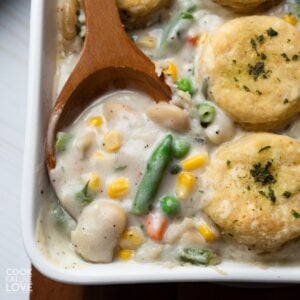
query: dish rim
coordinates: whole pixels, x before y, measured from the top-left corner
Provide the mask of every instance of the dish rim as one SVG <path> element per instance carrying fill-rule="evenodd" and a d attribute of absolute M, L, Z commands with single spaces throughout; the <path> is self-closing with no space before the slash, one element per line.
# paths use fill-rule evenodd
<path fill-rule="evenodd" d="M 32 0 L 31 4 L 29 69 L 28 74 L 28 86 L 26 128 L 22 184 L 21 217 L 23 241 L 28 255 L 33 265 L 44 275 L 54 280 L 67 283 L 80 284 L 106 284 L 129 283 L 166 282 L 206 281 L 211 282 L 255 282 L 286 283 L 300 283 L 300 276 L 296 273 L 299 266 L 287 267 L 271 267 L 266 271 L 248 264 L 228 262 L 227 269 L 232 270 L 230 274 L 223 275 L 212 267 L 179 266 L 174 268 L 168 268 L 155 264 L 128 263 L 124 264 L 116 262 L 104 265 L 93 265 L 85 269 L 66 270 L 56 266 L 46 259 L 37 247 L 35 236 L 38 194 L 36 173 L 38 168 L 45 168 L 39 152 L 41 148 L 39 141 L 42 133 L 41 126 L 35 126 L 41 122 L 41 112 L 45 104 L 42 100 L 42 92 L 43 83 L 42 70 L 44 54 L 45 30 L 43 24 L 46 13 L 46 0 Z M 224 262 L 216 268 L 222 269 L 226 263 Z"/>

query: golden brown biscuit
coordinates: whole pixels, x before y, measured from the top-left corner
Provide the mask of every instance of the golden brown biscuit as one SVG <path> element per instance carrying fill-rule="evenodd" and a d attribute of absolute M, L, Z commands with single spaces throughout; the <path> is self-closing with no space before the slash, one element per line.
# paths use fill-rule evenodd
<path fill-rule="evenodd" d="M 295 27 L 277 17 L 265 16 L 253 16 L 240 18 L 227 22 L 211 35 L 203 50 L 197 63 L 197 78 L 199 82 L 208 78 L 208 97 L 214 101 L 238 122 L 247 129 L 258 130 L 269 130 L 280 127 L 300 111 L 300 34 Z"/>
<path fill-rule="evenodd" d="M 139 28 L 144 26 L 153 16 L 156 13 L 162 9 L 167 7 L 171 4 L 172 0 L 117 0 L 118 7 L 120 12 L 121 18 L 127 28 Z"/>
<path fill-rule="evenodd" d="M 268 133 L 259 133 L 255 134 L 248 134 L 237 140 L 226 144 L 220 147 L 212 158 L 211 163 L 206 172 L 209 189 L 213 190 L 211 200 L 204 209 L 213 221 L 227 234 L 231 236 L 239 243 L 261 250 L 274 250 L 286 242 L 300 236 L 300 143 L 292 138 Z"/>
<path fill-rule="evenodd" d="M 257 11 L 261 11 L 269 8 L 277 4 L 283 0 L 213 0 L 216 2 L 222 5 L 230 8 L 237 12 L 242 13 L 247 13 Z"/>

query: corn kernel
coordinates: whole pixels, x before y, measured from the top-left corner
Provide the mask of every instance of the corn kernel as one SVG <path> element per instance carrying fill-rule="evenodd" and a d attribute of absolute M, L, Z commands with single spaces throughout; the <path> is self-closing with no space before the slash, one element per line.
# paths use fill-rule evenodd
<path fill-rule="evenodd" d="M 204 154 L 199 154 L 188 158 L 181 163 L 182 168 L 187 171 L 191 171 L 200 168 L 206 164 L 208 160 L 208 156 L 207 153 L 202 153 Z"/>
<path fill-rule="evenodd" d="M 119 131 L 113 130 L 105 134 L 103 141 L 105 150 L 109 151 L 110 152 L 115 152 L 119 150 L 122 145 L 122 137 Z"/>
<path fill-rule="evenodd" d="M 93 116 L 95 117 L 91 117 L 88 121 L 89 126 L 96 127 L 97 127 L 101 126 L 103 122 L 103 118 L 100 116 Z"/>
<path fill-rule="evenodd" d="M 175 191 L 177 197 L 182 200 L 186 200 L 190 195 L 192 192 L 194 188 L 196 183 L 196 179 L 194 175 L 188 172 L 183 172 L 178 175 L 177 183 L 176 192 Z"/>
<path fill-rule="evenodd" d="M 113 199 L 120 199 L 125 196 L 128 191 L 129 187 L 129 183 L 127 179 L 125 178 L 118 178 L 110 183 L 108 186 L 107 192 L 109 197 Z"/>
<path fill-rule="evenodd" d="M 200 233 L 206 241 L 210 242 L 215 240 L 216 238 L 215 233 L 214 235 L 213 231 L 206 225 L 203 224 L 198 227 L 199 234 Z"/>
<path fill-rule="evenodd" d="M 120 243 L 121 247 L 133 250 L 137 249 L 140 245 L 144 243 L 144 238 L 142 233 L 140 229 L 138 228 L 127 228 L 129 229 L 125 230 L 122 236 Z"/>
<path fill-rule="evenodd" d="M 290 24 L 294 26 L 296 26 L 298 22 L 296 18 L 292 15 L 288 14 L 290 15 L 286 15 L 282 17 L 283 20 Z"/>
<path fill-rule="evenodd" d="M 88 183 L 89 188 L 96 192 L 99 190 L 100 186 L 100 178 L 97 174 L 93 173 L 89 178 L 89 185 Z"/>
<path fill-rule="evenodd" d="M 124 260 L 128 260 L 132 258 L 134 251 L 129 249 L 121 249 L 118 251 L 118 255 L 117 255 L 119 259 Z"/>
<path fill-rule="evenodd" d="M 177 81 L 178 77 L 177 72 L 177 68 L 175 64 L 171 63 L 169 63 L 168 67 L 163 70 L 163 73 L 166 75 L 170 75 L 171 77 L 174 82 Z"/>

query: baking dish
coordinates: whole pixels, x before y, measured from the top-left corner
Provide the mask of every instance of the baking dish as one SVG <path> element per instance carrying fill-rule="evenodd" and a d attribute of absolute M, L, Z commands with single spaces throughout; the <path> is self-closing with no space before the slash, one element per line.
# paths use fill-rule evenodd
<path fill-rule="evenodd" d="M 110 264 L 90 264 L 86 267 L 75 269 L 63 269 L 55 266 L 39 252 L 35 239 L 35 229 L 38 213 L 42 203 L 51 189 L 48 179 L 44 162 L 44 151 L 43 142 L 48 118 L 53 100 L 53 83 L 56 66 L 56 1 L 32 0 L 30 51 L 28 104 L 27 113 L 26 136 L 23 176 L 22 207 L 22 223 L 23 237 L 27 253 L 35 267 L 46 276 L 56 280 L 68 283 L 87 284 L 103 284 L 149 282 L 196 281 L 275 282 L 300 282 L 299 273 L 299 265 L 279 265 L 266 268 L 265 266 L 229 261 L 224 261 L 216 267 L 177 266 L 172 268 L 162 266 L 158 264 L 140 264 L 132 262 L 126 263 L 115 262 Z"/>

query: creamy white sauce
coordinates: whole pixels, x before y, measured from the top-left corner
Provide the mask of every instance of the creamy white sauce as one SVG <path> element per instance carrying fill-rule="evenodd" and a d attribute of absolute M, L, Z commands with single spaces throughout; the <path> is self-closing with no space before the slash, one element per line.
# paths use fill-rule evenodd
<path fill-rule="evenodd" d="M 123 200 L 115 200 L 127 213 L 127 227 L 143 226 L 144 219 L 130 214 L 131 205 L 149 157 L 163 137 L 170 131 L 155 124 L 147 116 L 145 112 L 153 103 L 147 96 L 133 91 L 114 91 L 102 97 L 80 115 L 73 125 L 63 130 L 73 137 L 66 150 L 58 155 L 56 168 L 51 172 L 50 177 L 60 202 L 66 211 L 76 220 L 84 208 L 76 199 L 75 195 L 81 190 L 92 173 L 98 173 L 101 179 L 101 187 L 94 196 L 94 201 L 108 200 L 107 189 L 108 184 L 121 176 L 128 179 L 130 188 Z M 194 1 L 198 8 L 193 12 L 194 20 L 184 28 L 184 38 L 174 46 L 163 53 L 156 49 L 141 48 L 154 61 L 159 75 L 171 62 L 177 65 L 178 79 L 188 78 L 192 81 L 194 89 L 193 97 L 188 93 L 180 91 L 170 75 L 166 79 L 173 92 L 172 103 L 188 111 L 191 129 L 182 135 L 191 145 L 190 155 L 207 152 L 213 155 L 217 145 L 228 140 L 235 139 L 243 133 L 221 109 L 217 107 L 215 121 L 208 128 L 202 128 L 199 122 L 196 105 L 204 101 L 204 97 L 194 78 L 194 63 L 208 34 L 216 29 L 226 21 L 239 16 L 210 1 Z M 271 263 L 299 259 L 299 243 L 292 242 L 283 249 L 272 255 L 258 256 L 246 247 L 219 238 L 213 243 L 207 243 L 196 229 L 199 224 L 207 224 L 218 238 L 220 234 L 215 226 L 200 210 L 210 198 L 212 192 L 207 188 L 206 179 L 202 175 L 205 167 L 192 172 L 197 177 L 197 185 L 187 201 L 182 204 L 181 211 L 177 217 L 169 219 L 169 227 L 161 243 L 155 242 L 145 236 L 145 243 L 135 251 L 133 259 L 139 262 L 166 262 L 177 263 L 177 251 L 185 246 L 193 246 L 208 247 L 216 251 L 221 258 L 246 261 L 263 261 Z M 53 222 L 50 212 L 54 204 L 50 201 L 42 209 L 37 225 L 37 238 L 41 251 L 53 262 L 67 268 L 82 266 L 86 264 L 76 253 L 69 237 L 61 232 Z M 155 24 L 143 30 L 139 30 L 129 33 L 138 39 L 146 35 L 156 38 L 156 44 L 159 45 L 163 36 L 163 30 L 174 15 L 189 8 L 192 1 L 178 0 L 169 12 L 164 15 L 161 24 Z M 60 53 L 61 57 L 58 61 L 55 95 L 58 94 L 77 61 L 81 48 L 81 44 L 77 39 L 72 46 L 71 54 Z M 103 108 L 104 103 L 118 103 L 127 105 L 131 111 L 122 113 L 120 119 L 104 120 L 103 124 L 96 128 L 86 125 L 90 117 L 104 115 Z M 177 176 L 171 175 L 168 168 L 157 194 L 153 212 L 160 212 L 158 199 L 167 194 L 173 195 L 176 188 Z M 123 142 L 119 152 L 109 154 L 103 147 L 103 135 L 110 130 L 118 130 L 121 134 Z M 295 1 L 284 1 L 282 5 L 269 11 L 268 14 L 280 16 L 293 11 Z M 300 129 L 299 120 L 295 120 L 288 128 L 280 132 L 300 140 Z M 186 38 L 198 36 L 200 40 L 198 48 L 186 42 Z M 80 22 L 84 28 L 85 19 L 81 11 Z M 95 153 L 100 151 L 105 156 L 96 158 Z M 223 213 L 227 215 L 226 206 Z M 179 136 L 176 132 L 172 135 Z"/>

